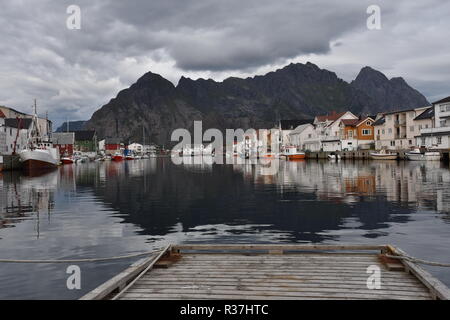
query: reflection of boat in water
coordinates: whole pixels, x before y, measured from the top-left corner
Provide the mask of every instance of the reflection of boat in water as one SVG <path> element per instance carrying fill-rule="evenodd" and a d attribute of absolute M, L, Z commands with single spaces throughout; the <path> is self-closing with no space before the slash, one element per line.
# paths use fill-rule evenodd
<path fill-rule="evenodd" d="M 417 161 L 440 161 L 441 157 L 440 153 L 438 152 L 433 152 L 427 151 L 421 152 L 421 150 L 417 148 L 409 152 L 406 152 L 405 155 L 408 160 Z"/>
<path fill-rule="evenodd" d="M 371 159 L 376 160 L 395 160 L 398 158 L 398 154 L 396 153 L 391 153 L 384 151 L 386 150 L 382 150 L 378 152 L 374 152 L 370 153 L 370 155 Z"/>

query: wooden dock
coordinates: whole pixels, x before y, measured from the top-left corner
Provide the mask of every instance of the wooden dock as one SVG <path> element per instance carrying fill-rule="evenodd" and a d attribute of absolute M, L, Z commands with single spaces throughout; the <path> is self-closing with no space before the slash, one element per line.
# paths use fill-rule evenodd
<path fill-rule="evenodd" d="M 345 246 L 323 245 L 175 245 L 168 246 L 157 254 L 137 262 L 123 272 L 82 297 L 83 300 L 104 299 L 149 299 L 181 299 L 185 300 L 202 299 L 287 299 L 292 300 L 315 299 L 411 299 L 418 300 L 441 299 L 450 299 L 450 290 L 443 284 L 417 265 L 408 261 L 389 258 L 384 255 L 404 255 L 404 251 L 388 245 L 376 246 L 349 245 Z M 375 288 L 368 284 L 368 279 L 378 267 L 380 272 L 381 287 Z"/>

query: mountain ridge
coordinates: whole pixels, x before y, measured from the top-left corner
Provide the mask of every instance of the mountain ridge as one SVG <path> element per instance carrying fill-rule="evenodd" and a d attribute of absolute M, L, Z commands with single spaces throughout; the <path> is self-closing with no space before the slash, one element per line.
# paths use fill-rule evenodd
<path fill-rule="evenodd" d="M 370 67 L 364 67 L 353 81 L 349 83 L 338 77 L 335 73 L 309 62 L 305 64 L 293 63 L 266 74 L 246 78 L 230 77 L 220 82 L 210 79 L 199 79 L 195 80 L 182 76 L 176 85 L 156 73 L 147 72 L 128 88 L 122 90 L 106 104 L 96 111 L 85 125 L 86 129 L 96 129 L 100 138 L 107 137 L 119 137 L 126 141 L 140 141 L 144 132 L 147 141 L 162 144 L 170 144 L 170 136 L 173 129 L 182 128 L 192 130 L 193 120 L 203 120 L 203 129 L 216 128 L 223 130 L 230 128 L 265 128 L 272 127 L 278 119 L 312 118 L 316 115 L 334 111 L 342 111 L 349 110 L 357 114 L 370 114 L 408 107 L 421 107 L 429 104 L 425 97 L 407 84 L 403 78 L 399 77 L 389 79 L 382 73 Z"/>

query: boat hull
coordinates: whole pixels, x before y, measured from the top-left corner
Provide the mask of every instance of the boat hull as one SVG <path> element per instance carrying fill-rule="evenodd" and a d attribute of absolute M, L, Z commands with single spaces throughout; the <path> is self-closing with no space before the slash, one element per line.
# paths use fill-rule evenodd
<path fill-rule="evenodd" d="M 70 158 L 62 158 L 61 161 L 62 164 L 73 164 L 74 162 L 74 160 Z"/>
<path fill-rule="evenodd" d="M 112 157 L 112 160 L 115 161 L 120 161 L 124 160 L 124 157 L 119 155 L 116 155 Z"/>
<path fill-rule="evenodd" d="M 287 160 L 292 161 L 298 160 L 302 160 L 305 159 L 306 155 L 304 154 L 295 154 L 293 155 L 286 155 Z"/>
<path fill-rule="evenodd" d="M 58 165 L 59 160 L 56 155 L 57 151 L 56 150 L 42 149 L 35 149 L 33 150 L 25 150 L 19 153 L 20 160 L 22 163 L 22 167 L 26 170 L 36 170 L 54 168 Z"/>
<path fill-rule="evenodd" d="M 408 160 L 415 161 L 440 161 L 441 158 L 440 153 L 432 153 L 426 154 L 428 153 L 423 154 L 419 153 L 406 153 L 405 155 Z"/>
<path fill-rule="evenodd" d="M 385 154 L 375 154 L 373 153 L 370 155 L 371 159 L 376 160 L 397 160 L 398 156 L 399 155 Z"/>

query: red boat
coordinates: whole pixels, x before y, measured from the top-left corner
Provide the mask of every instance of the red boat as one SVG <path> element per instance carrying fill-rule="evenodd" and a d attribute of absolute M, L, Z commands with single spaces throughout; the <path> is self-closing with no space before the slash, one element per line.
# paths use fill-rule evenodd
<path fill-rule="evenodd" d="M 123 155 L 115 154 L 117 155 L 113 155 L 112 158 L 113 161 L 122 161 L 124 160 L 124 156 Z"/>
<path fill-rule="evenodd" d="M 64 164 L 73 164 L 74 162 L 73 158 L 69 157 L 65 157 L 61 158 L 61 163 Z"/>

